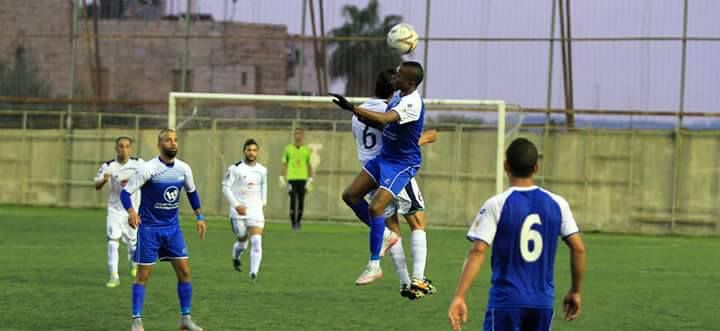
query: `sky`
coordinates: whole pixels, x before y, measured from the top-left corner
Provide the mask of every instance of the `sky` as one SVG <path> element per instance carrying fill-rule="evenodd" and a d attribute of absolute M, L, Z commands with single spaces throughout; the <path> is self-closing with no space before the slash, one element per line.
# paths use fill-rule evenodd
<path fill-rule="evenodd" d="M 573 60 L 575 107 L 581 109 L 678 110 L 680 103 L 682 41 L 624 41 L 620 42 L 577 42 L 573 44 Z M 464 42 L 432 41 L 428 49 L 427 98 L 500 99 L 527 107 L 545 107 L 547 102 L 549 42 Z M 549 37 L 552 6 L 552 0 L 431 0 L 429 37 Z M 681 37 L 683 32 L 683 0 L 573 0 L 572 5 L 573 37 Z M 720 41 L 689 41 L 687 45 L 686 88 L 684 102 L 686 111 L 720 111 Z M 301 33 L 302 0 L 237 0 L 233 6 L 233 0 L 196 0 L 196 11 L 211 13 L 215 20 L 282 24 L 287 25 L 289 33 Z M 688 37 L 720 37 L 720 0 L 689 0 L 688 15 Z M 413 25 L 421 36 L 425 35 L 425 0 L 380 0 L 381 15 L 403 15 L 404 21 Z M 324 0 L 326 30 L 342 25 L 346 20 L 340 15 L 343 5 L 350 4 L 364 7 L 368 1 L 350 0 Z M 564 107 L 560 52 L 556 46 L 553 66 L 552 107 Z M 425 45 L 422 41 L 409 59 L 421 61 Z M 171 8 L 184 8 L 185 0 L 169 0 Z M 330 89 L 341 92 L 342 84 L 336 82 Z"/>

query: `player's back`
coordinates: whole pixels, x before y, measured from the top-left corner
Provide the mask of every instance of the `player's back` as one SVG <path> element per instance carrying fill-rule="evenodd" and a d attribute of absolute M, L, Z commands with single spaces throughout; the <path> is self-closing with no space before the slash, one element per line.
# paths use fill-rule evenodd
<path fill-rule="evenodd" d="M 558 237 L 572 234 L 578 231 L 567 202 L 562 198 L 538 187 L 534 186 L 525 188 L 514 187 L 505 192 L 490 199 L 479 213 L 479 219 L 485 213 L 494 214 L 496 228 L 493 241 L 492 258 L 492 280 L 488 308 L 553 308 L 554 286 L 553 273 Z M 471 231 L 468 237 L 473 237 Z"/>
<path fill-rule="evenodd" d="M 357 146 L 358 156 L 359 159 L 363 164 L 379 155 L 382 148 L 382 130 L 371 127 L 364 123 L 363 123 L 354 115 L 352 119 L 352 132 Z M 375 112 L 382 113 L 386 111 L 387 103 L 381 99 L 372 99 L 365 102 L 358 107 Z"/>

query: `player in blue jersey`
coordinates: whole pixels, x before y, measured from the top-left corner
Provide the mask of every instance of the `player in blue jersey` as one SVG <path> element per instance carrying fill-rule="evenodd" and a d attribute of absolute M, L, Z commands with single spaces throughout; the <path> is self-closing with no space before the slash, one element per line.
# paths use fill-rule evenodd
<path fill-rule="evenodd" d="M 493 244 L 492 257 L 492 278 L 484 324 L 484 331 L 522 330 L 527 331 L 550 331 L 553 317 L 554 288 L 553 273 L 558 237 L 562 238 L 569 247 L 572 282 L 571 287 L 563 302 L 564 320 L 574 320 L 581 312 L 581 292 L 585 269 L 585 248 L 567 200 L 534 185 L 532 177 L 538 170 L 538 151 L 532 142 L 521 137 L 512 142 L 506 151 L 505 169 L 508 175 L 511 187 L 506 191 L 487 200 L 478 213 L 467 235 L 473 243 L 467 256 L 459 284 L 448 312 L 450 323 L 454 330 L 460 330 L 468 315 L 465 296 L 482 265 L 489 246 Z"/>
<path fill-rule="evenodd" d="M 409 61 L 401 64 L 392 78 L 391 84 L 397 90 L 389 102 L 386 112 L 375 112 L 353 105 L 340 95 L 330 94 L 336 98 L 332 101 L 343 109 L 351 111 L 360 119 L 372 125 L 383 129 L 381 153 L 376 157 L 365 163 L 363 169 L 356 177 L 342 195 L 344 201 L 364 223 L 370 224 L 370 260 L 367 267 L 356 281 L 356 284 L 370 283 L 374 279 L 382 277 L 382 272 L 379 263 L 385 225 L 384 211 L 386 206 L 402 191 L 419 170 L 422 160 L 419 140 L 423 131 L 425 110 L 422 98 L 417 90 L 418 85 L 422 82 L 424 75 L 422 66 L 418 62 Z M 378 188 L 370 204 L 363 199 L 364 195 Z"/>
<path fill-rule="evenodd" d="M 176 157 L 178 145 L 175 130 L 163 129 L 158 136 L 159 156 L 143 164 L 138 171 L 129 181 L 120 195 L 123 205 L 129 213 L 129 224 L 134 228 L 138 228 L 137 245 L 133 261 L 138 264 L 137 276 L 132 289 L 132 304 L 133 314 L 132 331 L 144 331 L 141 319 L 145 293 L 145 287 L 150 277 L 152 266 L 158 259 L 170 261 L 176 273 L 178 281 L 177 290 L 181 309 L 180 330 L 203 331 L 191 319 L 190 314 L 192 290 L 187 248 L 178 222 L 178 206 L 180 199 L 180 191 L 184 188 L 196 217 L 197 231 L 203 240 L 207 229 L 203 218 L 199 196 L 196 190 L 190 166 Z M 138 190 L 142 190 L 139 215 L 132 205 L 130 195 Z"/>

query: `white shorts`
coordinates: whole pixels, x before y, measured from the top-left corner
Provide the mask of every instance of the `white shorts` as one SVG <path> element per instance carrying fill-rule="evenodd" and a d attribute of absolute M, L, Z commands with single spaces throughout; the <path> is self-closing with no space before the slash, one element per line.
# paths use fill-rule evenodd
<path fill-rule="evenodd" d="M 414 177 L 408 184 L 385 208 L 385 218 L 389 218 L 395 214 L 398 213 L 402 215 L 412 215 L 419 211 L 421 211 L 425 209 L 424 201 L 420 189 Z M 367 195 L 369 201 L 375 195 L 375 190 Z"/>
<path fill-rule="evenodd" d="M 402 215 L 411 215 L 417 212 L 425 209 L 425 205 L 419 186 L 414 177 L 391 203 L 396 205 L 398 213 Z"/>
<path fill-rule="evenodd" d="M 231 217 L 230 220 L 232 230 L 236 237 L 241 238 L 247 236 L 247 227 L 256 227 L 262 229 L 264 228 L 264 224 L 265 222 L 264 217 Z"/>
<path fill-rule="evenodd" d="M 129 216 L 126 214 L 124 214 L 109 212 L 106 219 L 107 237 L 109 239 L 115 240 L 122 239 L 126 243 L 135 243 L 137 236 L 137 229 L 134 229 L 129 225 L 128 220 Z"/>

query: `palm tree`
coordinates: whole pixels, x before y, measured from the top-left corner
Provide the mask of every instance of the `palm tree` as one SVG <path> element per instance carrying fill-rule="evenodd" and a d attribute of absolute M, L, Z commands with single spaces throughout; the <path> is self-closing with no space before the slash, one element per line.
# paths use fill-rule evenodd
<path fill-rule="evenodd" d="M 376 74 L 381 71 L 390 68 L 394 68 L 402 62 L 402 57 L 396 52 L 389 48 L 384 39 L 374 40 L 344 41 L 333 40 L 328 43 L 335 47 L 329 62 L 329 74 L 331 79 L 347 78 L 346 93 L 350 96 L 369 96 L 373 94 Z M 342 14 L 348 21 L 343 25 L 329 32 L 332 37 L 384 37 L 391 27 L 401 22 L 403 17 L 395 15 L 387 15 L 381 21 L 378 15 L 378 4 L 377 0 L 371 0 L 366 8 L 360 9 L 353 5 L 347 5 L 343 7 Z"/>

